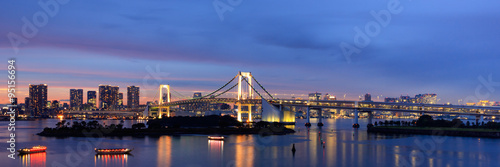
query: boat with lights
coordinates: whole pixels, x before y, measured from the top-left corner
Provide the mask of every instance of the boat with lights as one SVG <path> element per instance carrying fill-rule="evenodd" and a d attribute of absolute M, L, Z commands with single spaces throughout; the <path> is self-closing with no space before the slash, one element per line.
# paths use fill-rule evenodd
<path fill-rule="evenodd" d="M 117 148 L 105 149 L 95 148 L 95 152 L 98 154 L 126 154 L 130 153 L 133 149 L 123 148 Z"/>
<path fill-rule="evenodd" d="M 222 136 L 208 136 L 208 139 L 211 140 L 224 140 L 224 137 Z"/>
<path fill-rule="evenodd" d="M 39 146 L 35 146 L 31 148 L 26 148 L 20 149 L 17 151 L 21 154 L 27 154 L 34 153 L 45 152 L 47 148 L 46 146 L 42 146 L 38 145 Z"/>

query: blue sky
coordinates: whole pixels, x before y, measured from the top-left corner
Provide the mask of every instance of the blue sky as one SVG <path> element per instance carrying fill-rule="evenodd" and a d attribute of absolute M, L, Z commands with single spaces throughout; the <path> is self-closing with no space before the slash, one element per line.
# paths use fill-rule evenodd
<path fill-rule="evenodd" d="M 12 33 L 23 36 L 23 16 L 33 23 L 33 16 L 45 10 L 35 1 L 2 1 L 0 15 L 0 54 L 5 61 L 13 57 L 17 58 L 18 74 L 18 96 L 23 99 L 27 94 L 27 84 L 47 83 L 49 87 L 49 99 L 69 99 L 69 88 L 82 88 L 86 90 L 96 90 L 98 84 L 119 85 L 124 93 L 128 84 L 141 86 L 141 103 L 153 99 L 155 92 L 155 84 L 165 83 L 186 96 L 191 96 L 194 91 L 208 91 L 216 89 L 234 76 L 239 71 L 250 71 L 271 92 L 287 97 L 292 95 L 299 96 L 311 92 L 331 93 L 340 97 L 347 93 L 347 99 L 357 99 L 359 95 L 370 93 L 374 96 L 392 97 L 422 93 L 437 93 L 442 102 L 456 103 L 460 99 L 473 98 L 500 101 L 500 85 L 487 90 L 478 78 L 492 76 L 492 81 L 500 82 L 500 74 L 498 68 L 500 49 L 497 45 L 500 41 L 499 10 L 500 2 L 492 0 L 478 1 L 467 0 L 457 1 L 446 0 L 438 1 L 365 1 L 359 0 L 343 1 L 253 0 L 243 0 L 238 4 L 231 5 L 227 0 L 220 0 L 220 4 L 227 4 L 231 9 L 222 14 L 223 20 L 218 15 L 212 1 L 165 1 L 71 0 L 65 4 L 60 4 L 58 9 L 38 31 L 26 44 L 21 44 L 17 53 L 6 35 Z M 369 13 L 388 9 L 388 5 L 399 2 L 401 12 L 392 15 L 386 27 L 382 26 L 360 53 L 351 55 L 348 62 L 339 46 L 342 41 L 355 46 L 355 26 L 365 31 L 365 25 L 378 20 Z M 144 82 L 153 75 L 158 75 L 157 80 Z M 5 93 L 0 99 L 0 103 L 6 103 Z M 482 86 L 479 98 L 476 89 Z M 6 62 L 0 67 L 6 70 Z"/>

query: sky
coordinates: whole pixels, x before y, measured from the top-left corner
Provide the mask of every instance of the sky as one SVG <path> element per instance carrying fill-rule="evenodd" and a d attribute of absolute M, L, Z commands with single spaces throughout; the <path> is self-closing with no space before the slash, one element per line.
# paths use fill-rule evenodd
<path fill-rule="evenodd" d="M 0 55 L 5 63 L 0 63 L 0 70 L 7 74 L 7 60 L 16 58 L 16 94 L 20 100 L 28 95 L 28 84 L 48 84 L 48 100 L 69 100 L 69 89 L 97 90 L 99 84 L 118 85 L 125 96 L 127 85 L 141 86 L 141 104 L 158 97 L 156 88 L 161 84 L 168 84 L 179 94 L 190 97 L 195 92 L 208 93 L 222 86 L 240 71 L 251 72 L 266 89 L 281 98 L 304 97 L 310 92 L 330 93 L 341 99 L 357 100 L 363 94 L 370 93 L 376 102 L 386 97 L 395 97 L 425 93 L 436 93 L 440 103 L 483 100 L 500 101 L 500 73 L 498 67 L 500 60 L 500 22 L 499 1 L 446 0 L 436 1 L 424 0 L 346 1 L 252 0 L 176 1 L 154 0 L 145 1 L 97 0 L 41 0 L 41 5 L 36 1 L 0 1 Z M 0 104 L 7 103 L 7 84 L 0 88 Z"/>

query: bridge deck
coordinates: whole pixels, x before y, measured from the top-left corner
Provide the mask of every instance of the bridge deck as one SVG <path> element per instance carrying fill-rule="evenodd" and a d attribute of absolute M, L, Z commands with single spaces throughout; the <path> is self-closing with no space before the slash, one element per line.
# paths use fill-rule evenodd
<path fill-rule="evenodd" d="M 343 109 L 356 109 L 361 112 L 378 111 L 406 112 L 419 113 L 445 114 L 458 115 L 473 115 L 496 116 L 500 116 L 500 107 L 496 106 L 473 106 L 455 105 L 433 104 L 405 103 L 368 102 L 364 101 L 359 101 L 357 106 L 355 106 L 356 101 L 325 101 L 321 100 L 317 101 L 299 100 L 279 99 L 281 100 L 268 100 L 271 104 L 276 105 L 300 107 L 322 108 Z M 203 98 L 201 99 L 193 99 L 183 100 L 162 104 L 162 106 L 172 106 L 199 103 L 212 103 L 216 102 L 221 103 L 230 103 L 253 104 L 260 104 L 262 99 L 252 99 L 238 100 L 234 98 Z"/>

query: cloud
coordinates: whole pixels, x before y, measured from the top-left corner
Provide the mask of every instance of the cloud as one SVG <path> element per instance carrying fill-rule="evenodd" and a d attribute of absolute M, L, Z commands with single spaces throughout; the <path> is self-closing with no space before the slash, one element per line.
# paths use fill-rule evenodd
<path fill-rule="evenodd" d="M 253 71 L 265 83 L 278 92 L 298 91 L 340 91 L 358 94 L 365 92 L 389 92 L 396 95 L 418 90 L 443 91 L 442 96 L 451 100 L 466 93 L 450 93 L 452 89 L 474 92 L 477 76 L 492 73 L 496 74 L 500 51 L 496 45 L 499 41 L 497 1 L 474 2 L 436 1 L 401 1 L 405 11 L 393 16 L 389 25 L 382 28 L 380 34 L 371 38 L 369 43 L 360 54 L 353 55 L 351 64 L 347 63 L 338 45 L 343 41 L 352 44 L 355 36 L 354 27 L 364 28 L 367 23 L 375 20 L 369 12 L 387 9 L 387 2 L 367 1 L 319 1 L 314 3 L 303 1 L 246 1 L 224 14 L 225 20 L 221 21 L 210 2 L 184 1 L 156 1 L 124 3 L 120 1 L 73 1 L 62 7 L 57 15 L 49 20 L 47 26 L 40 28 L 38 34 L 23 46 L 18 56 L 26 58 L 23 63 L 31 65 L 22 70 L 41 82 L 45 81 L 36 74 L 60 81 L 70 78 L 80 85 L 85 80 L 110 82 L 138 84 L 147 73 L 144 69 L 147 65 L 161 64 L 172 76 L 165 78 L 185 90 L 192 89 L 207 90 L 218 85 L 238 71 Z M 0 27 L 0 34 L 11 32 L 21 34 L 22 17 L 29 17 L 41 9 L 35 2 L 14 1 L 0 4 L 6 8 L 0 12 L 0 20 L 4 26 Z M 9 40 L 0 40 L 0 53 L 4 56 L 14 55 Z"/>

